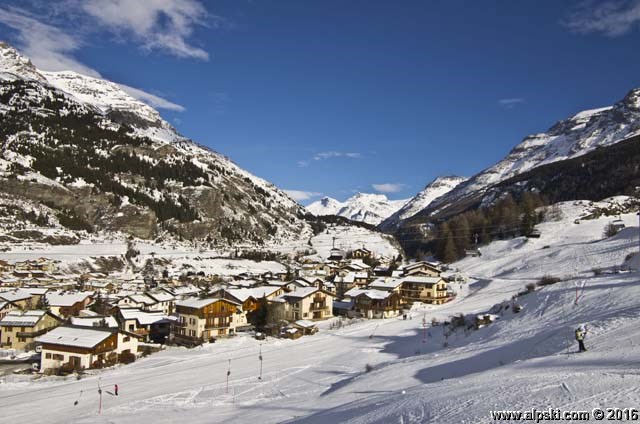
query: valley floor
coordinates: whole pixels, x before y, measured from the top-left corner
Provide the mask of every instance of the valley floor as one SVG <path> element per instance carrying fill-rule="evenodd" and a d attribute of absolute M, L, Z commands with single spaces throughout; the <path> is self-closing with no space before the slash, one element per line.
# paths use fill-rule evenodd
<path fill-rule="evenodd" d="M 489 411 L 559 408 L 566 410 L 589 410 L 595 407 L 636 407 L 640 402 L 640 373 L 636 365 L 640 360 L 640 285 L 638 272 L 606 273 L 623 262 L 627 254 L 637 249 L 638 231 L 633 213 L 622 216 L 628 227 L 617 236 L 602 240 L 601 230 L 608 221 L 604 218 L 572 226 L 576 212 L 567 204 L 563 221 L 541 225 L 542 237 L 537 240 L 514 239 L 485 247 L 481 258 L 467 258 L 456 265 L 470 274 L 474 282 L 453 287 L 460 293 L 455 301 L 439 307 L 424 306 L 413 309 L 410 320 L 394 319 L 361 321 L 335 331 L 327 325 L 316 335 L 293 341 L 272 339 L 262 342 L 243 336 L 193 349 L 171 348 L 130 365 L 95 373 L 80 380 L 49 378 L 31 382 L 19 376 L 0 377 L 0 408 L 3 422 L 43 420 L 52 423 L 105 423 L 171 422 L 210 423 L 219 422 L 384 423 L 472 423 L 493 422 Z M 523 309 L 518 313 L 502 308 L 493 310 L 499 318 L 492 324 L 478 330 L 459 330 L 445 338 L 443 326 L 431 327 L 431 319 L 447 319 L 456 313 L 475 314 L 487 312 L 496 304 L 511 305 L 513 295 L 544 274 L 561 275 L 566 280 L 517 298 Z M 587 352 L 578 354 L 572 331 L 580 324 L 588 324 Z M 98 415 L 98 386 L 110 391 L 116 383 L 121 388 L 119 397 L 103 394 L 102 415 Z M 264 357 L 262 381 L 258 379 L 260 374 L 259 349 Z M 591 267 L 602 267 L 603 273 L 595 277 Z M 229 386 L 225 383 L 230 368 Z"/>

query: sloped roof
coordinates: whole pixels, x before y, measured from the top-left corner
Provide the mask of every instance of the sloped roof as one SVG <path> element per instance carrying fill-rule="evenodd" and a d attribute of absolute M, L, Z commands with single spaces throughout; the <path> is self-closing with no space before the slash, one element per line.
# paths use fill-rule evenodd
<path fill-rule="evenodd" d="M 125 320 L 135 320 L 141 325 L 150 325 L 167 319 L 167 316 L 161 313 L 153 313 L 142 311 L 138 309 L 131 309 L 123 308 L 125 309 L 120 309 L 120 313 Z"/>
<path fill-rule="evenodd" d="M 31 327 L 37 324 L 40 320 L 46 313 L 46 311 L 38 310 L 32 310 L 28 311 L 11 311 L 0 321 L 0 325 L 5 326 L 18 326 Z"/>
<path fill-rule="evenodd" d="M 176 306 L 179 306 L 199 309 L 222 300 L 238 305 L 238 303 L 228 299 L 212 298 L 208 298 L 202 299 L 193 297 L 189 298 L 183 300 L 176 303 Z"/>
<path fill-rule="evenodd" d="M 19 289 L 15 289 L 13 290 L 0 292 L 0 299 L 10 302 L 20 301 L 21 300 L 29 299 L 33 296 L 25 290 Z"/>
<path fill-rule="evenodd" d="M 271 295 L 277 291 L 282 289 L 281 287 L 277 286 L 261 286 L 250 289 L 253 292 L 253 296 L 257 299 Z"/>
<path fill-rule="evenodd" d="M 88 317 L 71 317 L 71 324 L 76 326 L 91 327 L 98 327 L 103 319 L 106 323 L 107 327 L 113 328 L 117 328 L 118 324 L 116 320 L 111 316 L 104 317 L 100 316 L 92 316 Z"/>
<path fill-rule="evenodd" d="M 391 278 L 379 278 L 369 284 L 369 287 L 375 289 L 392 290 L 396 288 L 401 285 L 403 281 L 401 279 Z"/>
<path fill-rule="evenodd" d="M 284 297 L 291 298 L 303 298 L 313 294 L 319 290 L 318 288 L 314 287 L 301 287 L 292 292 L 285 294 Z"/>
<path fill-rule="evenodd" d="M 431 285 L 435 284 L 443 280 L 441 277 L 416 276 L 415 276 L 406 276 L 398 280 L 403 283 L 408 282 L 416 284 L 420 284 Z"/>
<path fill-rule="evenodd" d="M 175 298 L 174 296 L 166 292 L 149 292 L 145 294 L 158 302 L 164 302 L 174 300 Z"/>
<path fill-rule="evenodd" d="M 147 305 L 152 305 L 156 303 L 157 303 L 157 301 L 144 294 L 135 294 L 127 296 L 128 297 L 136 303 L 141 303 Z"/>
<path fill-rule="evenodd" d="M 50 306 L 73 306 L 75 303 L 84 301 L 88 297 L 93 296 L 94 292 L 87 292 L 66 293 L 52 292 L 48 292 L 45 296 Z"/>
<path fill-rule="evenodd" d="M 91 348 L 97 345 L 109 337 L 113 332 L 113 330 L 105 329 L 99 329 L 87 327 L 68 327 L 58 327 L 45 334 L 36 339 L 38 342 L 43 343 L 76 347 Z"/>

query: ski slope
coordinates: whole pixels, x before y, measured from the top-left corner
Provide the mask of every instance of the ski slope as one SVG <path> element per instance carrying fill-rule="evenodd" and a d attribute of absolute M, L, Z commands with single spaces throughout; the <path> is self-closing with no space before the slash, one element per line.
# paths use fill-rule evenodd
<path fill-rule="evenodd" d="M 483 257 L 465 259 L 453 265 L 474 277 L 471 284 L 453 284 L 459 297 L 447 305 L 415 307 L 409 320 L 395 319 L 361 321 L 337 330 L 324 323 L 319 334 L 293 341 L 271 339 L 261 342 L 243 336 L 193 349 L 171 348 L 122 367 L 96 372 L 79 380 L 52 378 L 30 381 L 24 376 L 4 376 L 0 381 L 0 409 L 6 422 L 38 420 L 46 410 L 47 422 L 58 423 L 220 422 L 303 423 L 493 423 L 489 411 L 555 407 L 565 410 L 590 410 L 594 407 L 636 407 L 640 402 L 640 374 L 635 367 L 640 359 L 640 314 L 638 272 L 613 272 L 638 245 L 637 217 L 632 213 L 621 215 L 628 227 L 614 237 L 603 239 L 603 228 L 613 217 L 572 223 L 588 209 L 588 205 L 569 203 L 561 205 L 562 219 L 541 224 L 542 238 L 525 242 L 520 239 L 497 242 L 482 248 Z M 460 313 L 472 315 L 491 312 L 499 318 L 493 323 L 477 330 L 458 330 L 445 337 L 444 326 L 431 326 L 432 319 L 444 320 Z M 524 289 L 525 284 L 538 280 L 541 274 L 563 276 L 566 280 L 518 297 L 522 310 L 515 314 L 511 308 L 512 296 Z M 572 331 L 580 324 L 588 325 L 587 352 L 578 354 Z M 121 396 L 103 395 L 103 410 L 98 416 L 98 384 L 108 390 L 118 383 Z M 260 372 L 259 349 L 264 357 L 262 381 L 258 379 Z M 595 276 L 591 268 L 602 267 L 602 274 Z M 227 391 L 226 373 L 231 370 Z"/>

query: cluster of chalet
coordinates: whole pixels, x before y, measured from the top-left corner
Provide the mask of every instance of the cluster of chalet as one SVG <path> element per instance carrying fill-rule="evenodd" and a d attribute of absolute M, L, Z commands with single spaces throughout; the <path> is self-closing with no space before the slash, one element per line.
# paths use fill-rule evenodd
<path fill-rule="evenodd" d="M 168 343 L 194 345 L 250 330 L 257 330 L 271 335 L 295 338 L 318 331 L 316 322 L 340 315 L 385 318 L 400 314 L 415 302 L 439 304 L 449 301 L 453 296 L 437 265 L 426 262 L 417 262 L 396 267 L 394 260 L 374 259 L 372 252 L 363 247 L 346 254 L 338 249 L 332 249 L 329 257 L 323 261 L 306 260 L 285 273 L 244 274 L 228 276 L 183 275 L 179 278 L 168 276 L 158 281 L 135 275 L 92 273 L 77 275 L 66 275 L 58 272 L 57 262 L 43 258 L 35 261 L 10 263 L 0 260 L 0 349 L 32 351 L 40 346 L 42 372 L 71 371 L 108 366 L 120 362 L 130 363 L 152 344 Z M 378 263 L 374 268 L 366 263 Z"/>
<path fill-rule="evenodd" d="M 325 287 L 329 287 L 338 300 L 334 304 L 334 313 L 338 315 L 357 316 L 369 318 L 386 318 L 396 316 L 411 308 L 414 303 L 443 304 L 453 299 L 456 295 L 449 287 L 447 280 L 442 277 L 442 271 L 437 264 L 423 261 L 405 264 L 393 269 L 391 265 L 383 263 L 373 268 L 366 264 L 365 260 L 372 257 L 372 252 L 365 248 L 352 251 L 348 256 L 352 259 L 345 259 L 347 255 L 338 249 L 332 249 L 328 260 L 321 262 L 311 262 L 303 265 L 303 271 L 311 278 L 326 278 Z"/>

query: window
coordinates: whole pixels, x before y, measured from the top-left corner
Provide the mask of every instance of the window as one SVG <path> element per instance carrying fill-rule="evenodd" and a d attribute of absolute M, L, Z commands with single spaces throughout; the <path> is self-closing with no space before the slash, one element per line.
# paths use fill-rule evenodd
<path fill-rule="evenodd" d="M 129 336 L 125 336 L 123 339 L 123 342 L 128 342 L 130 341 L 130 337 Z"/>
<path fill-rule="evenodd" d="M 51 359 L 52 356 L 51 353 L 47 352 L 45 355 L 46 360 L 47 359 Z"/>
<path fill-rule="evenodd" d="M 60 354 L 53 354 L 52 357 L 53 355 L 52 359 L 55 360 L 61 361 L 64 360 L 64 356 Z"/>

